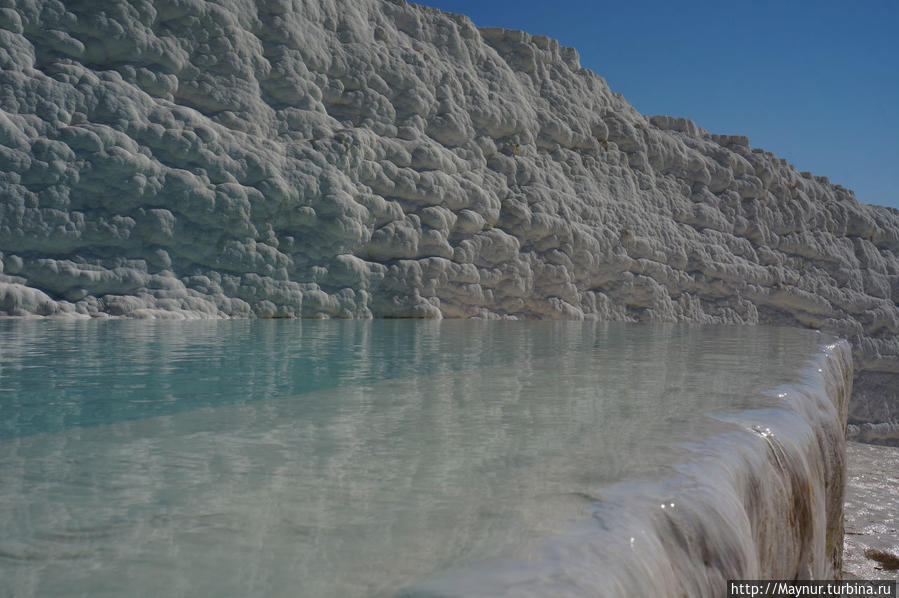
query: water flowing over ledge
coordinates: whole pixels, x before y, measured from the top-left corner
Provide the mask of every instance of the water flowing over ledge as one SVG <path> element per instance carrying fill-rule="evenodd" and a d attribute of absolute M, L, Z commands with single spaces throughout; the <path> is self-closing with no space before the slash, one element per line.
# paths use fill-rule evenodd
<path fill-rule="evenodd" d="M 0 321 L 3 423 L 0 438 L 0 574 L 17 598 L 113 594 L 253 596 L 573 596 L 662 595 L 719 596 L 727 578 L 830 578 L 841 569 L 845 413 L 852 380 L 849 345 L 821 334 L 787 328 L 539 322 L 119 322 Z"/>
<path fill-rule="evenodd" d="M 599 505 L 589 525 L 581 524 L 543 546 L 536 558 L 467 569 L 421 585 L 404 593 L 400 597 L 595 596 L 723 596 L 727 579 L 835 579 L 841 576 L 843 541 L 843 500 L 846 475 L 844 430 L 852 379 L 852 363 L 848 343 L 842 341 L 827 345 L 799 380 L 776 390 L 784 402 L 782 409 L 749 411 L 725 418 L 743 425 L 744 431 L 715 437 L 695 447 L 696 458 L 663 482 L 642 487 L 636 492 L 627 484 L 605 493 L 610 506 Z"/>

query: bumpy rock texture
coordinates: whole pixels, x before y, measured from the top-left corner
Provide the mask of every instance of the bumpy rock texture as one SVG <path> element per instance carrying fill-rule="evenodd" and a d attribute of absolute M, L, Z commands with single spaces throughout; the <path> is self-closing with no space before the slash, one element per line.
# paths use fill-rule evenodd
<path fill-rule="evenodd" d="M 515 31 L 475 28 L 468 18 L 394 0 L 137 0 L 126 3 L 42 0 L 1 0 L 0 7 L 0 312 L 9 315 L 107 315 L 145 317 L 532 317 L 785 324 L 823 328 L 853 341 L 857 373 L 854 422 L 895 422 L 899 400 L 899 211 L 860 204 L 850 191 L 796 169 L 738 136 L 712 135 L 685 119 L 642 116 L 592 72 L 580 67 L 576 52 L 546 38 Z"/>

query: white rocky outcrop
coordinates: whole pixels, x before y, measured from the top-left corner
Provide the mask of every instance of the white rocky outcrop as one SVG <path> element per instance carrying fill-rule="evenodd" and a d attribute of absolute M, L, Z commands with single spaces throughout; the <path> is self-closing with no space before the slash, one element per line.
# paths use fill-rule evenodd
<path fill-rule="evenodd" d="M 0 15 L 0 310 L 8 315 L 179 317 L 519 317 L 786 324 L 824 329 L 852 340 L 857 370 L 853 420 L 860 423 L 896 420 L 899 400 L 899 211 L 858 203 L 851 191 L 796 169 L 738 136 L 712 135 L 686 119 L 641 116 L 597 75 L 580 67 L 576 51 L 547 38 L 515 31 L 475 28 L 467 18 L 396 0 L 147 0 L 124 3 L 44 0 L 4 0 Z"/>

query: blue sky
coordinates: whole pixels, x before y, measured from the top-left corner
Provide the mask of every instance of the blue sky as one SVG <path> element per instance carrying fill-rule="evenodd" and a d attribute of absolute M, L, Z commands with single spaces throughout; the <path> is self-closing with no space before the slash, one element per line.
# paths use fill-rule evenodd
<path fill-rule="evenodd" d="M 550 36 L 579 51 L 582 65 L 604 77 L 614 91 L 621 93 L 640 111 L 648 115 L 664 114 L 688 117 L 711 132 L 747 135 L 751 143 L 787 159 L 800 170 L 808 170 L 854 190 L 859 201 L 899 208 L 899 0 L 754 0 L 750 2 L 727 0 L 681 2 L 652 0 L 539 2 L 532 0 L 426 0 L 421 3 L 470 16 L 476 25 L 506 27 Z"/>

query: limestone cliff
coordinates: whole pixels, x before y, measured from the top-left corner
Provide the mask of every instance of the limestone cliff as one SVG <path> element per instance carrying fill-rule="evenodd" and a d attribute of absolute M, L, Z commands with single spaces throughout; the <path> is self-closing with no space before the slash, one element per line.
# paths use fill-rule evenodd
<path fill-rule="evenodd" d="M 857 371 L 854 421 L 895 422 L 899 397 L 899 211 L 859 203 L 850 191 L 804 172 L 736 136 L 712 135 L 686 119 L 642 116 L 595 74 L 580 67 L 576 52 L 544 37 L 497 29 L 476 29 L 467 18 L 396 0 L 137 0 L 127 3 L 43 0 L 2 0 L 0 11 L 0 314 L 177 317 L 519 317 L 786 324 L 826 329 L 853 341 Z"/>

